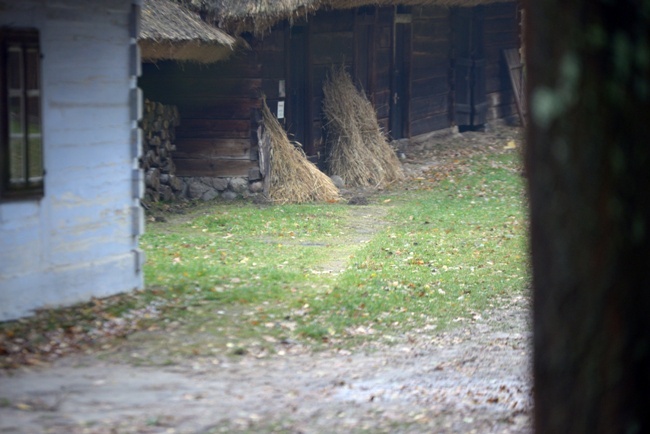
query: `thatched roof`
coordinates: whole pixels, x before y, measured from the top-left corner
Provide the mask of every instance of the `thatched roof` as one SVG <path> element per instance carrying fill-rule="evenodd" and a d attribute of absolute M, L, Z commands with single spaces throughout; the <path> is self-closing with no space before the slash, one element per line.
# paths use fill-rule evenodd
<path fill-rule="evenodd" d="M 347 9 L 370 5 L 380 6 L 401 5 L 413 6 L 434 5 L 450 7 L 455 6 L 467 7 L 498 2 L 510 2 L 516 0 L 184 0 L 190 3 L 196 8 L 203 8 L 208 10 L 211 18 L 218 22 L 220 26 L 238 32 L 245 30 L 260 33 L 265 31 L 276 23 L 284 19 L 291 20 L 309 15 L 319 9 Z"/>
<path fill-rule="evenodd" d="M 144 0 L 142 5 L 141 22 L 139 41 L 143 61 L 173 60 L 182 61 L 191 61 L 203 63 L 210 63 L 227 58 L 231 53 L 236 39 L 219 29 L 203 21 L 198 14 L 172 0 Z"/>

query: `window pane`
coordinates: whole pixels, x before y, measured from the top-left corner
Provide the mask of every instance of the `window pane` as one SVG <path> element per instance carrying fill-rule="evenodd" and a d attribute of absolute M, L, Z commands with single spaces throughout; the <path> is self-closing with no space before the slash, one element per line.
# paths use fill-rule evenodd
<path fill-rule="evenodd" d="M 27 122 L 28 128 L 27 130 L 29 135 L 39 135 L 40 137 L 41 131 L 40 102 L 40 98 L 37 96 L 31 96 L 27 99 L 28 103 L 26 108 Z"/>
<path fill-rule="evenodd" d="M 29 157 L 28 178 L 29 182 L 33 184 L 42 182 L 43 176 L 42 149 L 41 136 L 33 137 L 35 136 L 30 136 L 28 141 L 29 151 L 28 159 Z"/>
<path fill-rule="evenodd" d="M 28 48 L 26 54 L 26 68 L 27 75 L 26 77 L 27 81 L 26 85 L 26 89 L 31 90 L 39 89 L 39 66 L 40 58 L 38 50 L 34 48 Z"/>
<path fill-rule="evenodd" d="M 25 157 L 25 148 L 23 138 L 12 138 L 9 142 L 9 154 L 10 172 L 9 170 L 10 184 L 13 186 L 20 186 L 25 184 L 25 173 L 24 169 Z"/>
<path fill-rule="evenodd" d="M 22 52 L 21 48 L 12 46 L 13 47 L 9 47 L 7 59 L 7 86 L 10 90 L 23 88 L 22 83 L 23 69 Z"/>
<path fill-rule="evenodd" d="M 9 100 L 9 140 L 9 177 L 12 185 L 19 185 L 25 183 L 25 145 L 23 111 L 23 99 L 20 97 L 11 97 Z"/>
<path fill-rule="evenodd" d="M 3 167 L 0 167 L 0 181 L 5 183 L 1 191 L 12 197 L 30 196 L 42 193 L 44 175 L 43 162 L 43 147 L 40 78 L 40 57 L 37 32 L 30 30 L 11 30 L 4 42 L 2 57 L 4 62 L 2 66 L 2 86 L 4 98 L 0 102 L 4 108 L 3 112 L 6 137 L 0 137 L 4 143 L 1 147 Z"/>
<path fill-rule="evenodd" d="M 42 142 L 40 108 L 40 97 L 29 97 L 27 106 L 28 160 L 28 178 L 31 183 L 36 183 L 42 181 L 43 171 Z"/>
<path fill-rule="evenodd" d="M 19 96 L 17 97 L 9 97 L 9 131 L 10 137 L 22 137 L 24 133 L 23 103 L 23 98 Z"/>

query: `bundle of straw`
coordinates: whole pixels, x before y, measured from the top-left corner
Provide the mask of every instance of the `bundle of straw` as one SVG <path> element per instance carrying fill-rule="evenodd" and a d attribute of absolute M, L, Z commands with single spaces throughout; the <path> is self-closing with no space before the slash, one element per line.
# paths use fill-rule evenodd
<path fill-rule="evenodd" d="M 323 87 L 324 93 L 323 109 L 326 119 L 327 134 L 330 151 L 328 161 L 329 173 L 343 178 L 347 185 L 361 187 L 386 185 L 404 178 L 400 161 L 388 143 L 385 135 L 379 126 L 375 109 L 362 91 L 356 88 L 345 68 L 341 67 L 332 67 Z"/>
<path fill-rule="evenodd" d="M 264 126 L 264 134 L 268 135 L 271 145 L 269 199 L 275 203 L 334 202 L 341 199 L 337 188 L 328 176 L 323 173 L 312 163 L 308 160 L 303 150 L 290 142 L 287 135 L 282 126 L 268 108 L 264 99 L 262 110 Z"/>

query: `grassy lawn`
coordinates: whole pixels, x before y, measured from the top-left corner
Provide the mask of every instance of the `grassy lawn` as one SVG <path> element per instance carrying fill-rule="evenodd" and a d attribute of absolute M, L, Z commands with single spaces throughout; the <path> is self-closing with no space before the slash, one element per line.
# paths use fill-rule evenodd
<path fill-rule="evenodd" d="M 528 283 L 525 220 L 517 154 L 480 155 L 461 162 L 440 180 L 434 176 L 413 182 L 408 190 L 396 189 L 372 198 L 368 217 L 385 221 L 367 242 L 360 243 L 355 239 L 360 225 L 349 223 L 365 211 L 346 205 L 259 206 L 252 204 L 218 204 L 183 225 L 151 224 L 142 244 L 147 253 L 146 278 L 153 296 L 166 298 L 166 321 L 177 323 L 180 317 L 185 330 L 210 335 L 212 345 L 242 351 L 251 346 L 263 344 L 271 352 L 276 342 L 297 341 L 316 345 L 352 346 L 368 340 L 397 341 L 407 333 L 444 329 L 498 306 L 501 300 L 524 291 Z M 195 346 L 188 344 L 192 351 L 202 353 L 203 339 L 198 339 Z M 338 270 L 326 270 L 331 262 L 338 264 Z"/>
<path fill-rule="evenodd" d="M 18 336 L 36 330 L 82 335 L 92 340 L 111 324 L 130 324 L 116 336 L 129 335 L 123 345 L 140 348 L 147 354 L 138 356 L 146 362 L 166 363 L 191 355 L 240 354 L 250 352 L 260 356 L 281 352 L 284 344 L 299 344 L 308 348 L 353 347 L 367 342 L 396 343 L 413 334 L 431 333 L 484 314 L 512 296 L 525 293 L 529 281 L 526 240 L 526 219 L 518 153 L 479 154 L 430 172 L 427 176 L 372 196 L 368 206 L 325 204 L 271 206 L 240 202 L 203 205 L 181 216 L 170 216 L 165 223 L 149 223 L 141 244 L 147 255 L 145 268 L 146 290 L 70 308 L 44 312 L 31 319 L 0 325 L 6 335 Z"/>

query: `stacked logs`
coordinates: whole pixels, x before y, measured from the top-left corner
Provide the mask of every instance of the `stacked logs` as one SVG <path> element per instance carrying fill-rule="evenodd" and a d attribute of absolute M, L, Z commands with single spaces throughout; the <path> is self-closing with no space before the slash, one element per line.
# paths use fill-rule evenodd
<path fill-rule="evenodd" d="M 143 153 L 141 164 L 145 174 L 145 181 L 146 189 L 144 202 L 170 201 L 183 196 L 184 183 L 175 175 L 175 166 L 172 159 L 172 153 L 175 149 L 175 128 L 181 123 L 177 106 L 165 105 L 145 99 L 141 126 L 143 133 Z"/>

